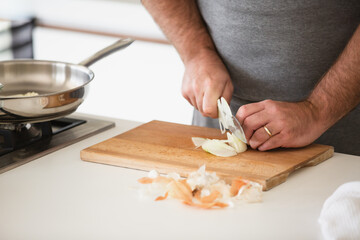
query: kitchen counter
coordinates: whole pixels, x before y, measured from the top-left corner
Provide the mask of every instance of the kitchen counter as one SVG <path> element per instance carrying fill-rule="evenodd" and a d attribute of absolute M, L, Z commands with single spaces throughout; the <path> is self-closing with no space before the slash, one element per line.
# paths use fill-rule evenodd
<path fill-rule="evenodd" d="M 0 239 L 152 239 L 321 239 L 320 227 L 317 221 L 324 201 L 342 184 L 349 181 L 360 180 L 360 157 L 336 153 L 332 158 L 314 167 L 301 169 L 289 176 L 286 182 L 265 193 L 262 203 L 246 204 L 233 208 L 218 210 L 203 210 L 189 207 L 177 201 L 168 200 L 159 202 L 139 199 L 137 179 L 146 176 L 146 172 L 129 169 L 86 162 L 80 160 L 80 150 L 131 129 L 142 123 L 132 121 L 105 118 L 116 122 L 116 127 L 4 173 L 0 175 Z"/>

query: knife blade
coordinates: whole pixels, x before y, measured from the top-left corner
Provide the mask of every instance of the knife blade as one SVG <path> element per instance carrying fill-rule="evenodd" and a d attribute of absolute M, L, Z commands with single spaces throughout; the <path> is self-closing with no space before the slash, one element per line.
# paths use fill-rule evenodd
<path fill-rule="evenodd" d="M 222 97 L 218 100 L 219 121 L 221 131 L 224 133 L 223 129 L 227 129 L 242 141 L 247 144 L 247 141 L 242 127 L 237 118 L 233 115 L 229 106 L 226 100 Z"/>

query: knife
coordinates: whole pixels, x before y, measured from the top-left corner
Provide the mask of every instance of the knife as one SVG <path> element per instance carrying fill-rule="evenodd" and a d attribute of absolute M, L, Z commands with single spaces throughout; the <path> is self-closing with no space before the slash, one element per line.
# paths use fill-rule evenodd
<path fill-rule="evenodd" d="M 241 125 L 237 119 L 232 113 L 230 108 L 226 100 L 222 97 L 216 102 L 218 103 L 219 123 L 221 132 L 224 133 L 226 128 L 228 130 L 245 143 L 247 143 L 247 142 L 243 129 Z"/>

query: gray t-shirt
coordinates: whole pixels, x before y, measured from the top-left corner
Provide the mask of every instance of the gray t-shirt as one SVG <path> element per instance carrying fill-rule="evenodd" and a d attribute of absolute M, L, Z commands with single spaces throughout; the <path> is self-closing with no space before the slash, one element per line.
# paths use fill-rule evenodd
<path fill-rule="evenodd" d="M 234 93 L 231 105 L 234 114 L 242 104 L 270 99 L 284 101 L 300 101 L 306 99 L 317 83 L 335 61 L 346 45 L 360 22 L 360 0 L 349 0 L 345 1 L 331 0 L 275 0 L 262 0 L 258 1 L 248 0 L 198 0 L 198 6 L 219 53 L 228 70 L 234 85 Z M 360 131 L 358 127 L 360 120 L 360 105 L 352 112 L 319 138 L 317 142 L 334 146 L 336 151 L 360 155 Z M 193 124 L 203 126 L 218 127 L 217 120 L 207 119 L 195 111 Z"/>

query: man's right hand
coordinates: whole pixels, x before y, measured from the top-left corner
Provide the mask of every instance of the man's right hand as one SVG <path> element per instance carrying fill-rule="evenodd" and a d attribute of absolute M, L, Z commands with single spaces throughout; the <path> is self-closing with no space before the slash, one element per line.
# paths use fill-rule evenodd
<path fill-rule="evenodd" d="M 218 114 L 217 111 L 217 101 L 222 95 L 229 103 L 233 92 L 233 87 L 227 70 L 219 56 L 199 11 L 196 1 L 192 0 L 171 1 L 155 0 L 142 0 L 143 4 L 159 25 L 167 37 L 177 50 L 185 66 L 185 72 L 182 87 L 182 95 L 203 115 L 209 117 L 216 118 Z"/>
<path fill-rule="evenodd" d="M 233 86 L 228 72 L 225 66 L 215 50 L 209 49 L 205 49 L 200 51 L 193 57 L 189 61 L 185 62 L 185 71 L 182 84 L 182 94 L 187 101 L 191 104 L 204 116 L 214 118 L 218 118 L 217 101 L 220 97 L 224 97 L 228 103 L 230 102 L 233 91 Z"/>

